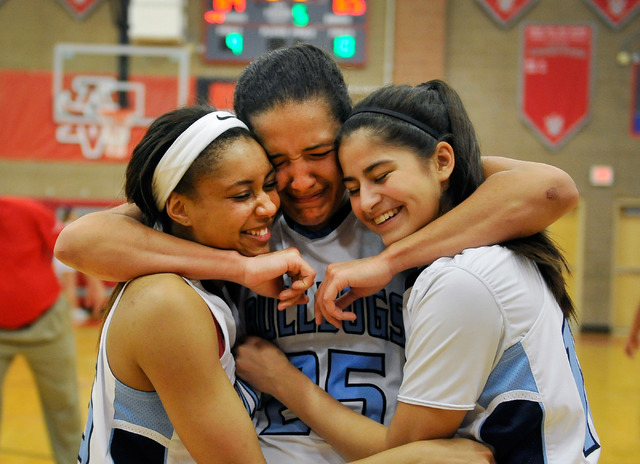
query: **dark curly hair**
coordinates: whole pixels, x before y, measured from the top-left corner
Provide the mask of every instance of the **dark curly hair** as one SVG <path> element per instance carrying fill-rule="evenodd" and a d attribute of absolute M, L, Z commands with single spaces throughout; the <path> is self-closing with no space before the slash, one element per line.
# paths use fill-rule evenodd
<path fill-rule="evenodd" d="M 458 205 L 472 194 L 484 180 L 479 144 L 472 124 L 460 98 L 453 88 L 441 80 L 433 80 L 414 87 L 405 85 L 389 86 L 378 89 L 357 104 L 353 110 L 354 115 L 345 122 L 339 132 L 337 140 L 338 148 L 341 139 L 361 128 L 365 128 L 381 141 L 410 149 L 422 158 L 431 158 L 438 142 L 445 141 L 453 147 L 455 155 L 455 166 L 449 181 L 449 189 L 442 195 L 440 209 L 445 212 Z M 501 244 L 518 254 L 532 260 L 537 266 L 544 280 L 556 299 L 566 318 L 575 317 L 575 308 L 567 291 L 564 273 L 569 273 L 568 264 L 557 246 L 545 231 L 528 237 L 508 241 Z M 394 111 L 411 118 L 431 128 L 437 136 L 436 137 L 401 119 L 374 112 L 357 112 L 366 107 L 371 107 Z"/>

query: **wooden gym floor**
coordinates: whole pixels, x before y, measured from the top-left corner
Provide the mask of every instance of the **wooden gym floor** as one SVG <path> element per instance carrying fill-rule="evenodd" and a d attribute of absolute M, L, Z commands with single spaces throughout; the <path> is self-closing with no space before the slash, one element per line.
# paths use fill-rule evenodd
<path fill-rule="evenodd" d="M 600 464 L 637 464 L 640 460 L 640 353 L 633 361 L 624 354 L 624 338 L 604 335 L 578 335 L 576 339 L 577 348 L 584 375 L 596 427 L 603 445 Z M 4 388 L 4 408 L 0 432 L 0 464 L 54 464 L 37 395 L 31 374 L 22 358 L 18 358 L 8 372 Z M 82 411 L 86 414 L 94 372 L 97 336 L 99 330 L 97 326 L 82 326 L 75 329 L 78 352 L 78 371 Z"/>

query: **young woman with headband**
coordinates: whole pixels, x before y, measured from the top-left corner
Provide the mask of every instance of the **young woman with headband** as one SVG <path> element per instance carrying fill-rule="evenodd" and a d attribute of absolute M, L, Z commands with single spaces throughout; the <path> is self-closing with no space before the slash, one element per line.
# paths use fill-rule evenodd
<path fill-rule="evenodd" d="M 96 374 L 85 432 L 78 459 L 80 463 L 127 462 L 216 462 L 259 463 L 264 461 L 251 419 L 256 403 L 256 396 L 237 379 L 231 350 L 236 338 L 235 318 L 224 282 L 191 280 L 175 274 L 151 274 L 120 284 L 114 291 L 101 334 Z M 255 256 L 269 252 L 270 228 L 279 206 L 274 170 L 260 145 L 253 139 L 245 125 L 231 114 L 204 107 L 193 107 L 172 111 L 154 121 L 134 151 L 126 173 L 125 189 L 128 200 L 139 207 L 149 225 L 156 225 L 168 234 L 215 248 L 235 250 L 245 256 Z M 314 273 L 295 251 L 268 255 L 285 271 L 313 280 Z"/>
<path fill-rule="evenodd" d="M 405 295 L 406 360 L 395 413 L 388 428 L 369 420 L 339 404 L 298 371 L 274 346 L 255 338 L 238 349 L 238 372 L 257 388 L 278 398 L 348 460 L 415 441 L 454 436 L 470 437 L 491 447 L 498 463 L 584 464 L 597 462 L 600 450 L 569 325 L 574 310 L 562 277 L 567 265 L 561 254 L 544 233 L 496 245 L 468 249 L 451 258 L 442 258 L 416 272 Z M 378 90 L 360 102 L 343 125 L 338 138 L 339 159 L 354 213 L 389 246 L 415 232 L 465 200 L 484 181 L 478 143 L 471 123 L 457 94 L 442 81 L 432 81 L 415 87 L 391 86 Z M 324 316 L 338 328 L 357 317 L 353 312 L 329 311 L 316 315 L 319 321 Z"/>

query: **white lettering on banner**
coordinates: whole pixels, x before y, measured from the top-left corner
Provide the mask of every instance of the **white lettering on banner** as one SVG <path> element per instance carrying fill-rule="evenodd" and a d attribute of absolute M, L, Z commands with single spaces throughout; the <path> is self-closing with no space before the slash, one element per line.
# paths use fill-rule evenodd
<path fill-rule="evenodd" d="M 61 143 L 78 144 L 84 157 L 91 160 L 99 159 L 103 156 L 114 158 L 126 158 L 131 126 L 146 126 L 151 120 L 143 116 L 146 89 L 143 83 L 119 81 L 112 77 L 104 76 L 79 76 L 73 77 L 70 90 L 63 90 L 56 95 L 54 102 L 56 113 L 61 119 L 56 131 L 56 140 Z M 133 97 L 132 111 L 122 111 L 117 101 L 119 92 L 125 92 L 128 97 Z"/>

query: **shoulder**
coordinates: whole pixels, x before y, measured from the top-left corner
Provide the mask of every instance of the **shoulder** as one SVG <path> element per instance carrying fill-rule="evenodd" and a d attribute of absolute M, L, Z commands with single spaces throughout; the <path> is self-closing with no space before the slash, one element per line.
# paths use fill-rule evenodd
<path fill-rule="evenodd" d="M 428 297 L 438 296 L 441 302 L 446 301 L 460 304 L 465 301 L 471 306 L 490 305 L 499 309 L 506 318 L 508 312 L 513 318 L 515 310 L 535 314 L 535 308 L 539 307 L 543 300 L 543 282 L 534 263 L 499 245 L 464 250 L 466 251 L 452 258 L 442 258 L 423 271 L 417 279 L 409 296 L 409 303 L 416 304 Z"/>
<path fill-rule="evenodd" d="M 508 275 L 522 264 L 518 258 L 511 250 L 499 245 L 494 245 L 475 248 L 470 248 L 453 257 L 449 257 L 441 258 L 437 260 L 423 271 L 419 278 L 426 279 L 432 279 L 442 275 L 446 275 L 454 277 L 469 274 L 475 276 L 476 278 L 489 283 L 498 275 Z"/>
<path fill-rule="evenodd" d="M 490 263 L 507 259 L 510 252 L 502 247 L 497 246 L 491 246 L 465 249 L 463 252 L 452 257 L 441 257 L 428 266 L 424 268 L 416 280 L 416 283 L 430 280 L 443 275 L 457 276 L 461 276 L 466 273 L 481 276 L 488 272 L 488 268 L 491 267 Z"/>
<path fill-rule="evenodd" d="M 473 340 L 478 350 L 488 353 L 495 353 L 505 327 L 505 314 L 500 298 L 491 284 L 472 266 L 465 265 L 468 257 L 459 256 L 443 259 L 422 271 L 406 296 L 404 314 L 405 329 L 408 335 L 407 346 L 407 353 L 423 352 L 423 347 L 429 347 L 425 351 L 439 352 L 445 347 L 457 346 L 456 352 L 464 353 L 468 350 L 468 340 Z M 476 253 L 483 255 L 489 250 L 480 250 Z"/>
<path fill-rule="evenodd" d="M 447 263 L 462 267 L 473 269 L 474 268 L 481 268 L 487 264 L 496 260 L 504 261 L 512 258 L 513 254 L 510 250 L 500 245 L 493 245 L 489 246 L 485 246 L 465 249 L 462 253 L 456 255 L 452 258 L 445 258 L 442 263 Z M 441 260 L 437 260 L 436 262 L 442 261 L 442 257 Z"/>
<path fill-rule="evenodd" d="M 180 275 L 169 273 L 161 273 L 142 276 L 131 280 L 128 284 L 126 293 L 137 298 L 142 298 L 150 300 L 156 303 L 160 303 L 166 300 L 167 298 L 171 300 L 174 297 L 181 297 L 190 287 Z"/>
<path fill-rule="evenodd" d="M 424 304 L 426 299 L 430 301 L 437 301 L 441 304 L 448 302 L 459 308 L 476 306 L 482 302 L 486 305 L 495 306 L 499 300 L 496 289 L 499 278 L 494 274 L 509 275 L 510 262 L 514 259 L 512 252 L 499 246 L 492 246 L 467 249 L 462 253 L 453 257 L 441 258 L 422 271 L 411 288 L 407 305 L 410 307 Z"/>
<path fill-rule="evenodd" d="M 202 298 L 179 274 L 161 273 L 139 277 L 129 282 L 118 307 L 126 307 L 125 311 L 119 310 L 119 313 L 129 318 L 149 325 L 159 323 L 164 326 L 180 319 L 182 326 L 185 319 L 191 320 L 196 317 L 198 313 L 202 313 L 199 308 L 205 309 L 209 312 L 206 303 Z"/>
<path fill-rule="evenodd" d="M 121 340 L 129 346 L 129 352 L 141 361 L 143 354 L 151 356 L 162 352 L 164 356 L 172 353 L 177 354 L 179 349 L 189 352 L 209 346 L 213 340 L 217 347 L 217 333 L 216 324 L 211 310 L 203 297 L 180 276 L 175 274 L 155 274 L 137 278 L 129 282 L 113 315 L 109 330 L 112 340 Z M 148 357 L 146 362 L 153 362 Z M 165 352 L 165 347 L 171 351 Z"/>

